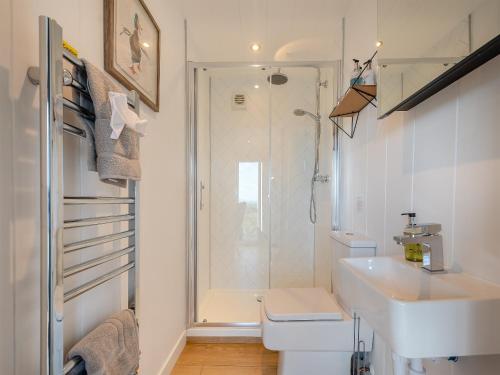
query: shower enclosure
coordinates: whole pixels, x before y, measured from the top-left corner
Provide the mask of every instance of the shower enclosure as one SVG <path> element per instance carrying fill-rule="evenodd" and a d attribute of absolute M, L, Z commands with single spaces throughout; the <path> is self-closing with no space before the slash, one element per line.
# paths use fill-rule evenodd
<path fill-rule="evenodd" d="M 191 63 L 188 70 L 189 76 L 190 149 L 189 164 L 190 201 L 189 232 L 189 319 L 191 326 L 257 326 L 260 322 L 259 301 L 267 288 L 322 286 L 330 290 L 328 234 L 331 229 L 331 211 L 333 154 L 335 133 L 328 117 L 336 98 L 336 62 L 300 64 L 267 64 L 247 66 L 231 64 L 205 64 Z"/>

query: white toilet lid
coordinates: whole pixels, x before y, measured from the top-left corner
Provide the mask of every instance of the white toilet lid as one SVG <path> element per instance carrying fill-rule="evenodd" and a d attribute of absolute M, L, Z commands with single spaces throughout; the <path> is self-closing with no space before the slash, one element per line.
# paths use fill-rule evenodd
<path fill-rule="evenodd" d="M 271 289 L 266 292 L 264 299 L 264 307 L 267 317 L 272 321 L 308 321 L 331 320 L 342 320 L 342 310 L 332 295 L 322 288 L 285 288 L 283 289 Z"/>

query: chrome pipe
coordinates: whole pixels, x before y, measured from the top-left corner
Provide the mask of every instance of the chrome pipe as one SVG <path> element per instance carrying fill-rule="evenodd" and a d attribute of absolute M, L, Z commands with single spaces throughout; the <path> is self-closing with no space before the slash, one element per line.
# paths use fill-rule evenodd
<path fill-rule="evenodd" d="M 39 16 L 39 54 L 40 116 L 40 231 L 41 271 L 41 295 L 40 368 L 40 375 L 58 375 L 62 373 L 63 365 L 63 249 L 62 243 L 63 187 L 63 170 L 62 166 L 63 146 L 62 130 L 63 126 L 62 77 L 62 28 L 53 20 L 47 17 Z"/>
<path fill-rule="evenodd" d="M 135 249 L 135 247 L 127 247 L 127 248 L 113 252 L 109 254 L 96 258 L 90 260 L 70 267 L 66 268 L 63 275 L 65 279 L 66 278 L 82 272 L 95 267 L 116 259 L 128 254 L 132 253 Z"/>
<path fill-rule="evenodd" d="M 131 204 L 135 203 L 135 197 L 126 197 L 122 198 L 118 197 L 101 197 L 95 196 L 97 197 L 81 196 L 64 196 L 64 204 L 67 205 L 95 204 Z"/>
<path fill-rule="evenodd" d="M 139 292 L 137 272 L 138 267 L 134 267 L 134 269 L 130 271 L 128 279 L 128 307 L 134 310 L 137 315 L 138 303 L 138 294 Z M 128 242 L 128 246 L 135 249 L 139 247 L 138 228 L 138 220 L 128 220 L 128 227 L 129 231 L 132 231 L 136 234 L 132 237 L 129 237 Z M 128 192 L 129 196 L 137 197 L 137 181 L 129 181 L 128 186 Z M 135 217 L 139 210 L 137 205 L 139 200 L 135 199 L 135 203 L 129 205 L 128 208 L 130 216 Z M 137 265 L 139 264 L 139 258 L 137 252 L 129 252 L 128 261 Z M 136 111 L 138 114 L 139 108 L 138 101 L 136 101 Z"/>
<path fill-rule="evenodd" d="M 124 215 L 108 216 L 100 217 L 79 219 L 69 220 L 64 220 L 64 228 L 66 229 L 82 227 L 92 226 L 111 223 L 126 221 L 134 220 L 136 215 L 126 214 Z"/>
<path fill-rule="evenodd" d="M 67 302 L 96 287 L 101 285 L 106 282 L 114 278 L 131 269 L 136 265 L 133 261 L 129 263 L 93 280 L 71 290 L 65 293 L 64 294 L 64 302 Z"/>
<path fill-rule="evenodd" d="M 122 232 L 94 238 L 80 241 L 68 244 L 64 246 L 64 254 L 70 253 L 79 250 L 91 247 L 110 242 L 130 237 L 134 236 L 135 232 L 132 230 Z"/>

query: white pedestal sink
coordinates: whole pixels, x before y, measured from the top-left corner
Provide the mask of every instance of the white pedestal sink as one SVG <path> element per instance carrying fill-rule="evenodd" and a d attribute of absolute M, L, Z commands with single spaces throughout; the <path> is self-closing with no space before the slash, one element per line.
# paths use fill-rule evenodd
<path fill-rule="evenodd" d="M 460 273 L 431 274 L 419 268 L 418 264 L 410 263 L 399 257 L 378 257 L 374 258 L 362 258 L 340 259 L 339 273 L 335 277 L 339 292 L 339 299 L 346 309 L 359 314 L 387 343 L 395 353 L 406 358 L 424 358 L 496 354 L 500 354 L 500 286 Z"/>

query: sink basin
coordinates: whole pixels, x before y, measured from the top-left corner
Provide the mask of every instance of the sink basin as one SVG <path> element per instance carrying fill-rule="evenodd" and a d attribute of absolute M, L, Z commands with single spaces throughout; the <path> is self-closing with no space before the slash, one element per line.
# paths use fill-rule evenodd
<path fill-rule="evenodd" d="M 405 358 L 425 358 L 474 355 L 500 354 L 500 286 L 470 276 L 464 273 L 431 274 L 421 269 L 418 264 L 408 262 L 398 257 L 378 257 L 341 259 L 338 273 L 335 277 L 339 293 L 339 299 L 347 311 L 359 313 L 396 353 Z"/>

